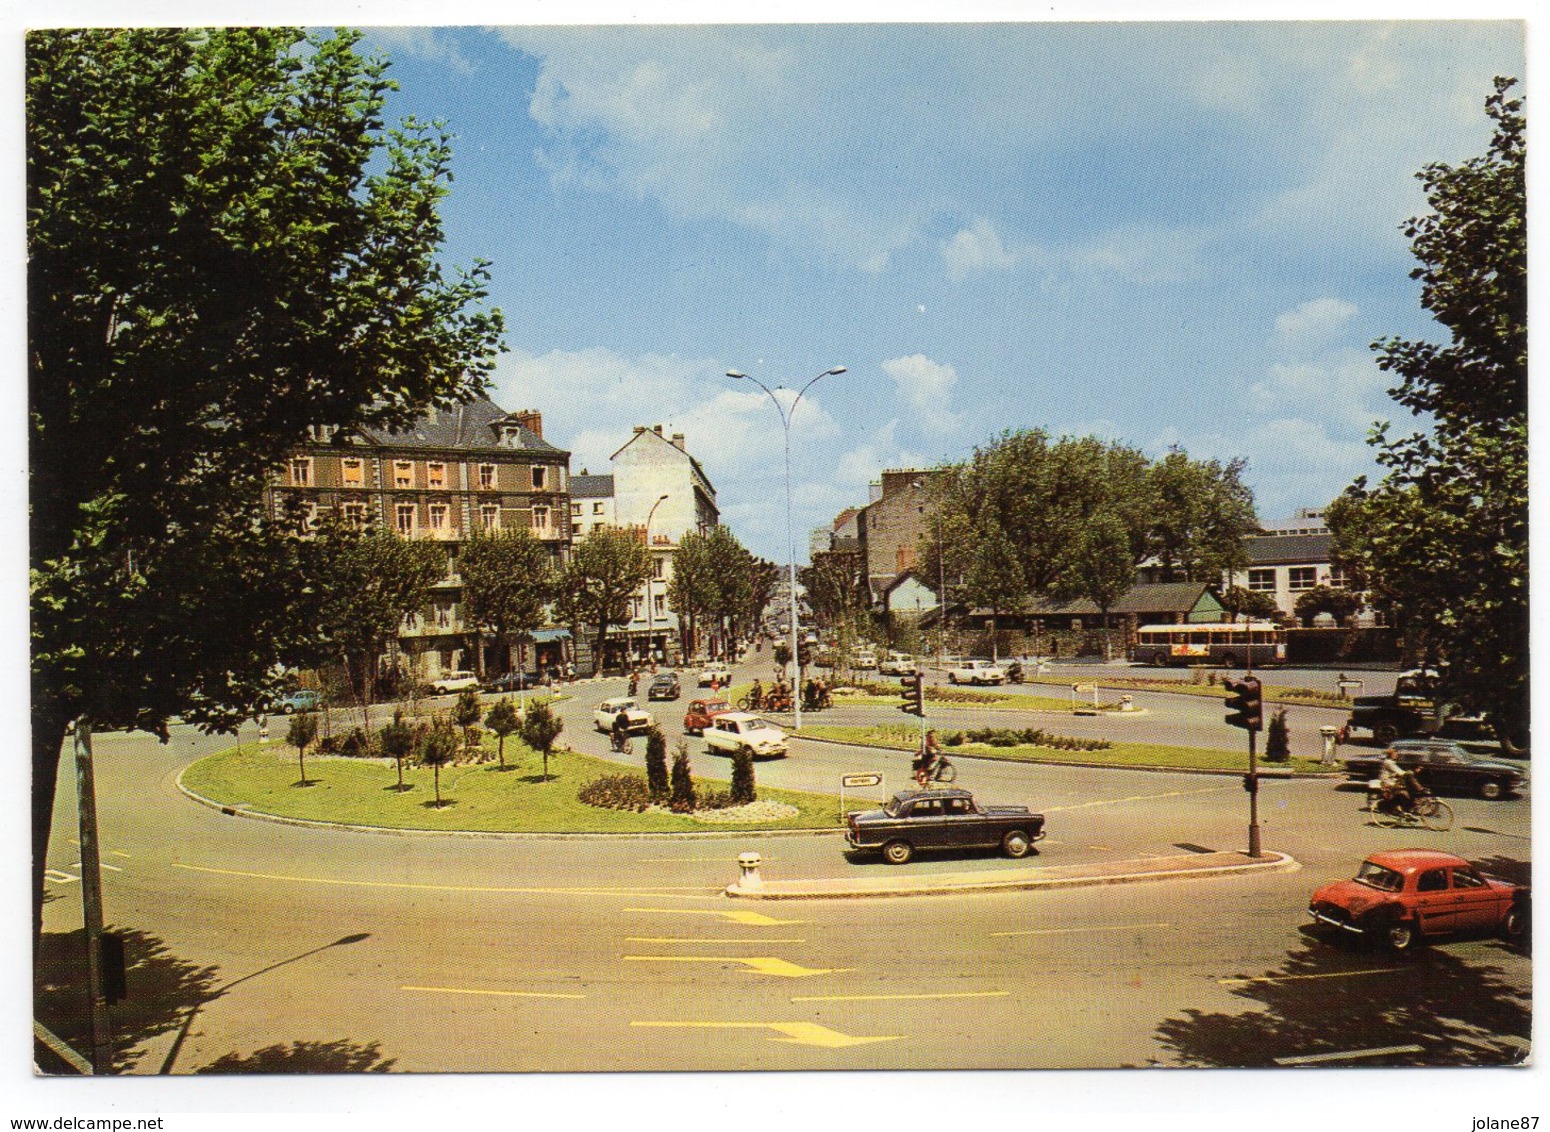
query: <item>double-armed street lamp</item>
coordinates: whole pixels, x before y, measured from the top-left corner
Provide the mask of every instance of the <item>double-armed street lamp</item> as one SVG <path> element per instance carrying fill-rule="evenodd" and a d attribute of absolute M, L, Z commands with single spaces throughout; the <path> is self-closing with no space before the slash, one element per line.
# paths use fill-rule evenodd
<path fill-rule="evenodd" d="M 794 716 L 794 729 L 799 730 L 801 725 L 801 706 L 800 671 L 798 641 L 797 582 L 792 522 L 791 449 L 790 427 L 796 407 L 810 387 L 824 377 L 846 373 L 846 366 L 835 366 L 816 375 L 803 386 L 789 406 L 784 406 L 771 389 L 758 379 L 737 371 L 727 371 L 727 376 L 734 379 L 751 381 L 765 391 L 776 408 L 783 426 L 784 440 L 786 503 L 786 527 L 788 550 L 790 602 L 790 659 L 792 667 L 792 696 Z"/>

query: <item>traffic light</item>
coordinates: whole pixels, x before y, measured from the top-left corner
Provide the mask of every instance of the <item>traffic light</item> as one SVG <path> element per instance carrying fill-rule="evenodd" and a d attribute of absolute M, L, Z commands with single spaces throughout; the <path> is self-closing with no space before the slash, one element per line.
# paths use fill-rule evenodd
<path fill-rule="evenodd" d="M 1224 687 L 1231 693 L 1226 700 L 1227 712 L 1224 721 L 1230 725 L 1254 732 L 1262 730 L 1261 682 L 1255 677 L 1247 676 L 1237 681 L 1224 681 Z"/>
<path fill-rule="evenodd" d="M 903 690 L 903 701 L 900 709 L 909 714 L 924 717 L 922 677 L 918 674 L 901 676 L 901 683 Z"/>

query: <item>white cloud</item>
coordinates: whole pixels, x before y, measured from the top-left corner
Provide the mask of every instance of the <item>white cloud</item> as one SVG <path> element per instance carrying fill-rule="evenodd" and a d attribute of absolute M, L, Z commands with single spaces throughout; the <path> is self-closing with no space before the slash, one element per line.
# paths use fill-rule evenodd
<path fill-rule="evenodd" d="M 923 431 L 940 434 L 952 434 L 962 428 L 964 421 L 963 415 L 952 411 L 950 407 L 959 376 L 953 366 L 937 362 L 920 353 L 883 361 L 882 368 L 893 381 L 897 394 L 917 415 L 920 427 Z"/>
<path fill-rule="evenodd" d="M 1277 343 L 1284 347 L 1318 346 L 1326 342 L 1347 325 L 1357 313 L 1357 307 L 1343 300 L 1331 297 L 1322 297 L 1304 302 L 1294 309 L 1277 316 L 1275 323 Z"/>
<path fill-rule="evenodd" d="M 1011 269 L 1017 263 L 1017 256 L 1006 248 L 994 226 L 987 219 L 979 218 L 970 226 L 962 229 L 941 244 L 941 254 L 947 266 L 949 277 L 955 280 L 986 271 Z"/>

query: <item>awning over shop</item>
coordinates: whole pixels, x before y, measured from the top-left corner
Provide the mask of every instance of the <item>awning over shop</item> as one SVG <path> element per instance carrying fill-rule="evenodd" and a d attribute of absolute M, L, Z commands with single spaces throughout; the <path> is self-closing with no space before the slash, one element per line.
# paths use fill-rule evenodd
<path fill-rule="evenodd" d="M 569 640 L 571 636 L 570 630 L 565 628 L 535 630 L 531 635 L 534 643 L 550 643 L 563 640 Z"/>

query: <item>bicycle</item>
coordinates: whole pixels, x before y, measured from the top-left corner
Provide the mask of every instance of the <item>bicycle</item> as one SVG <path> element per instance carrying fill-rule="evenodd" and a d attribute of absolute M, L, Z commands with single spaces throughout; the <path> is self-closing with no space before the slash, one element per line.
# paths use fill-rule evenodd
<path fill-rule="evenodd" d="M 1414 798 L 1409 807 L 1391 811 L 1378 808 L 1378 794 L 1370 792 L 1367 809 L 1374 815 L 1375 822 L 1390 828 L 1423 828 L 1437 832 L 1444 832 L 1451 828 L 1454 818 L 1454 813 L 1450 805 L 1429 794 L 1421 794 Z"/>
<path fill-rule="evenodd" d="M 917 766 L 915 770 L 915 779 L 919 788 L 925 788 L 933 782 L 951 783 L 956 780 L 957 771 L 955 766 L 943 755 L 937 755 L 930 772 Z"/>
<path fill-rule="evenodd" d="M 611 737 L 611 749 L 614 754 L 628 757 L 633 755 L 633 745 L 629 734 L 621 736 L 615 735 Z"/>

